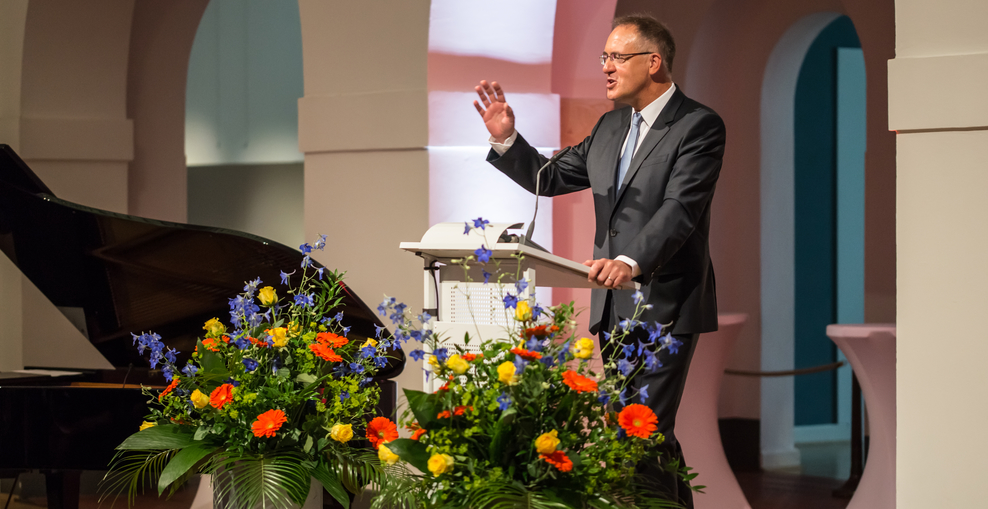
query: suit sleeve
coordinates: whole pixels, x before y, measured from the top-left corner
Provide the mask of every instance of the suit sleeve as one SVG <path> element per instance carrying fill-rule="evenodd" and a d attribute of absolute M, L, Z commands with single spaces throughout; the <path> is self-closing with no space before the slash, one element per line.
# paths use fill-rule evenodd
<path fill-rule="evenodd" d="M 596 133 L 599 121 L 590 136 L 574 147 L 554 164 L 546 168 L 539 179 L 539 196 L 554 196 L 579 191 L 590 187 L 587 165 L 587 155 L 591 141 Z M 530 192 L 535 193 L 537 172 L 549 159 L 543 156 L 519 134 L 513 145 L 500 157 L 492 148 L 486 160 L 522 187 Z"/>
<path fill-rule="evenodd" d="M 662 203 L 655 213 L 621 253 L 635 260 L 639 265 L 646 279 L 675 255 L 693 232 L 710 204 L 722 164 L 726 137 L 726 131 L 722 120 L 714 113 L 708 111 L 689 126 L 681 144 L 668 181 Z"/>

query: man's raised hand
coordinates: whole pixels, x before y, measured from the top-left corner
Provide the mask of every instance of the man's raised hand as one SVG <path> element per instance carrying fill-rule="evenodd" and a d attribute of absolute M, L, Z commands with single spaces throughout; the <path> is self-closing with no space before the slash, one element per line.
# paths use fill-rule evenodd
<path fill-rule="evenodd" d="M 506 101 L 503 91 L 497 81 L 489 83 L 483 79 L 475 89 L 481 99 L 473 103 L 478 112 L 482 117 L 489 132 L 496 142 L 502 143 L 515 132 L 515 121 L 513 111 Z"/>

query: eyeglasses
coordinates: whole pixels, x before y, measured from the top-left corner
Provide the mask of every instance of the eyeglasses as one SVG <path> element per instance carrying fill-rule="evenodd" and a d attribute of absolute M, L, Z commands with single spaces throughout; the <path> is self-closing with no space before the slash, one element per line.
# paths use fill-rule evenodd
<path fill-rule="evenodd" d="M 638 53 L 627 53 L 623 54 L 617 53 L 603 53 L 599 58 L 601 65 L 606 65 L 609 58 L 616 63 L 623 63 L 629 58 L 633 56 L 640 55 L 652 54 L 656 52 L 640 52 Z"/>

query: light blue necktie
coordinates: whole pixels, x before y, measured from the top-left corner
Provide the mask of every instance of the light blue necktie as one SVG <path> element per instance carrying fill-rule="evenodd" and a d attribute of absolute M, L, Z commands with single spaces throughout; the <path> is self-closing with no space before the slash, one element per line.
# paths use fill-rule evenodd
<path fill-rule="evenodd" d="M 633 113 L 631 128 L 628 137 L 626 146 L 622 156 L 619 162 L 616 185 L 615 189 L 620 190 L 624 179 L 629 168 L 635 152 L 639 135 L 639 126 L 642 120 L 642 115 L 638 112 Z"/>

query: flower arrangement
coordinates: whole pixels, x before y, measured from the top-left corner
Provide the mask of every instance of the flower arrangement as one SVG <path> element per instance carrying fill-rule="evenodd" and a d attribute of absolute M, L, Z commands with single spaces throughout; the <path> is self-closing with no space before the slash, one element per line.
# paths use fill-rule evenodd
<path fill-rule="evenodd" d="M 502 283 L 501 269 L 483 270 L 486 283 L 499 285 L 511 324 L 500 338 L 477 340 L 466 337 L 468 348 L 444 343 L 443 339 L 406 321 L 401 328 L 424 344 L 410 356 L 425 363 L 429 375 L 447 381 L 434 395 L 405 389 L 408 406 L 400 422 L 412 432 L 411 438 L 395 439 L 377 444 L 392 480 L 382 488 L 372 507 L 477 508 L 581 508 L 678 507 L 636 474 L 636 465 L 647 460 L 659 465 L 659 453 L 652 447 L 663 441 L 654 412 L 637 401 L 646 399 L 648 386 L 633 390 L 629 381 L 639 371 L 660 367 L 656 354 L 663 349 L 675 350 L 679 343 L 660 326 L 636 321 L 644 306 L 639 292 L 635 318 L 623 321 L 606 339 L 618 346 L 619 359 L 606 363 L 602 374 L 592 371 L 593 340 L 576 337 L 573 303 L 542 308 L 531 298 L 521 298 L 528 282 L 517 278 L 513 288 Z M 646 327 L 649 340 L 623 345 L 631 329 Z M 695 475 L 672 461 L 665 465 L 689 482 Z M 481 245 L 475 258 L 491 264 L 490 250 Z M 465 226 L 465 233 L 487 225 L 481 218 Z M 385 300 L 380 311 L 393 311 Z M 461 260 L 465 270 L 474 257 Z"/>
<path fill-rule="evenodd" d="M 377 327 L 377 337 L 361 342 L 351 341 L 342 322 L 341 274 L 314 266 L 310 257 L 313 249 L 324 249 L 326 236 L 321 236 L 316 243 L 301 245 L 304 256 L 300 274 L 281 272 L 281 286 L 288 297 L 281 297 L 273 286 L 263 286 L 259 278 L 247 283 L 242 294 L 230 300 L 230 320 L 228 326 L 215 317 L 204 324 L 204 333 L 185 367 L 176 366 L 177 352 L 165 348 L 156 333 L 133 334 L 138 351 L 149 353 L 152 369 L 159 366 L 168 384 L 164 390 L 143 389 L 150 398 L 150 413 L 138 432 L 123 441 L 102 486 L 103 495 L 128 491 L 130 502 L 149 477 L 160 491 L 172 493 L 194 473 L 213 474 L 214 495 L 239 507 L 303 505 L 313 477 L 346 507 L 349 501 L 346 491 L 357 492 L 366 482 L 381 481 L 381 470 L 375 454 L 356 445 L 355 434 L 365 427 L 379 399 L 379 388 L 370 382 L 377 371 L 386 366 L 402 343 L 402 336 L 384 335 L 385 327 Z"/>

